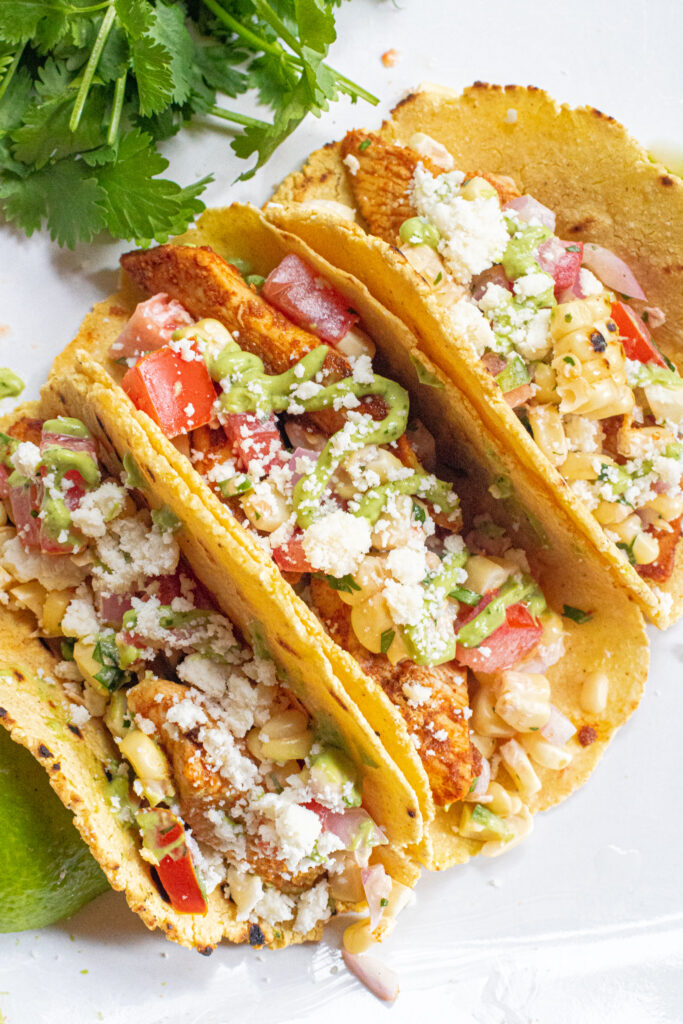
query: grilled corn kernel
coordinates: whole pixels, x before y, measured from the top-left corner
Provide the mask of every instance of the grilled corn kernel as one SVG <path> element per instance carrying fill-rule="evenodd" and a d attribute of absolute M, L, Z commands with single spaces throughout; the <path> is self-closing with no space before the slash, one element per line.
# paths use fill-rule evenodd
<path fill-rule="evenodd" d="M 484 594 L 493 589 L 499 588 L 517 569 L 515 565 L 502 566 L 492 559 L 479 555 L 473 555 L 468 560 L 465 566 L 465 570 L 467 574 L 466 587 L 478 594 Z"/>
<path fill-rule="evenodd" d="M 547 723 L 550 716 L 550 684 L 544 675 L 507 670 L 502 672 L 495 690 L 494 711 L 519 733 L 542 728 Z"/>
<path fill-rule="evenodd" d="M 62 636 L 61 623 L 73 596 L 73 591 L 69 590 L 48 592 L 43 605 L 41 626 L 43 633 L 51 637 Z"/>
<path fill-rule="evenodd" d="M 683 494 L 676 496 L 672 496 L 665 494 L 658 495 L 647 503 L 646 507 L 653 509 L 663 517 L 667 522 L 671 522 L 683 514 Z"/>
<path fill-rule="evenodd" d="M 351 605 L 362 604 L 378 592 L 383 586 L 387 573 L 385 566 L 385 558 L 378 556 L 368 555 L 363 560 L 353 576 L 353 583 L 357 589 L 352 589 L 348 591 L 337 591 L 338 597 L 345 603 Z"/>
<path fill-rule="evenodd" d="M 581 709 L 590 714 L 600 714 L 606 709 L 609 689 L 609 681 L 607 675 L 599 669 L 587 675 L 582 685 L 580 697 Z"/>
<path fill-rule="evenodd" d="M 475 176 L 464 183 L 459 190 L 459 194 L 463 199 L 471 201 L 477 199 L 492 199 L 497 198 L 498 194 L 495 188 L 485 179 L 481 177 Z"/>
<path fill-rule="evenodd" d="M 571 762 L 573 754 L 565 748 L 557 746 L 549 742 L 538 732 L 523 734 L 519 738 L 524 748 L 531 759 L 541 766 L 553 770 L 562 770 Z"/>
<path fill-rule="evenodd" d="M 593 513 L 598 522 L 611 528 L 611 524 L 621 522 L 630 516 L 631 512 L 630 507 L 620 502 L 601 501 Z"/>
<path fill-rule="evenodd" d="M 94 656 L 95 645 L 79 639 L 74 646 L 73 653 L 74 659 L 86 682 L 95 692 L 105 697 L 109 697 L 109 690 L 95 677 L 102 669 L 102 664 L 95 660 Z"/>
<path fill-rule="evenodd" d="M 46 595 L 46 590 L 41 584 L 36 581 L 30 581 L 11 588 L 10 593 L 19 605 L 30 610 L 40 622 Z"/>
<path fill-rule="evenodd" d="M 313 734 L 308 727 L 309 721 L 306 715 L 296 710 L 289 710 L 275 715 L 259 730 L 257 739 L 263 757 L 274 761 L 283 762 L 294 759 L 305 758 L 309 751 L 313 741 Z"/>
<path fill-rule="evenodd" d="M 503 738 L 512 737 L 516 730 L 496 714 L 489 696 L 484 688 L 480 687 L 473 700 L 471 724 L 475 731 L 483 737 L 499 737 Z"/>
<path fill-rule="evenodd" d="M 379 592 L 360 605 L 354 605 L 351 614 L 351 624 L 357 638 L 364 647 L 373 653 L 381 653 L 382 647 L 382 636 L 387 636 L 387 632 L 395 629 L 394 623 L 388 609 L 383 593 Z"/>
<path fill-rule="evenodd" d="M 633 559 L 637 565 L 646 565 L 656 561 L 659 555 L 659 541 L 653 536 L 643 530 L 635 539 L 632 546 Z"/>
<path fill-rule="evenodd" d="M 256 529 L 263 532 L 272 533 L 286 522 L 290 515 L 291 510 L 287 501 L 277 488 L 272 480 L 264 480 L 257 483 L 254 487 L 241 501 L 242 509 L 249 520 Z"/>
<path fill-rule="evenodd" d="M 346 456 L 335 475 L 334 482 L 334 489 L 342 498 L 349 499 L 357 495 L 359 488 L 359 482 L 370 480 L 377 485 L 388 482 L 394 474 L 403 470 L 403 466 L 399 459 L 388 450 L 374 446 L 368 446 Z"/>
<path fill-rule="evenodd" d="M 343 866 L 340 871 L 331 872 L 329 876 L 329 890 L 332 898 L 347 903 L 355 904 L 365 900 L 365 892 L 362 882 L 361 871 L 356 861 L 345 852 L 332 855 L 332 859 Z"/>
<path fill-rule="evenodd" d="M 548 363 L 538 362 L 535 367 L 534 374 L 534 383 L 536 387 L 536 391 L 534 397 L 535 401 L 542 404 L 547 404 L 551 403 L 558 404 L 560 400 L 556 388 L 556 373 Z"/>
<path fill-rule="evenodd" d="M 559 304 L 553 308 L 551 315 L 551 330 L 552 338 L 556 341 L 581 328 L 593 327 L 596 322 L 609 316 L 610 308 L 609 296 L 606 295 Z"/>
<path fill-rule="evenodd" d="M 146 796 L 152 806 L 172 797 L 174 791 L 170 776 L 170 766 L 165 755 L 153 739 L 139 729 L 131 729 L 118 744 L 121 752 L 131 764 L 143 787 Z"/>
<path fill-rule="evenodd" d="M 524 749 L 517 740 L 512 739 L 500 746 L 499 750 L 502 760 L 518 791 L 524 796 L 531 796 L 541 788 L 541 783 Z"/>
<path fill-rule="evenodd" d="M 608 528 L 613 533 L 617 535 L 620 541 L 629 544 L 642 532 L 642 524 L 639 517 L 634 514 L 617 523 L 610 523 Z"/>
<path fill-rule="evenodd" d="M 493 781 L 489 784 L 488 791 L 488 795 L 490 799 L 486 805 L 491 811 L 501 817 L 506 817 L 513 812 L 513 801 L 512 796 L 498 781 Z"/>

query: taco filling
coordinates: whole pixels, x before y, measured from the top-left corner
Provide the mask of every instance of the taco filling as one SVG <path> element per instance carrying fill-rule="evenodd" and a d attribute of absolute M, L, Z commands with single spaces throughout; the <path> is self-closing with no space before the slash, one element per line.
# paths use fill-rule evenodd
<path fill-rule="evenodd" d="M 477 518 L 464 537 L 459 500 L 451 482 L 436 475 L 435 441 L 421 423 L 410 421 L 408 392 L 372 369 L 375 346 L 344 297 L 294 253 L 285 257 L 266 279 L 243 279 L 238 269 L 210 253 L 223 282 L 221 319 L 195 319 L 162 293 L 140 304 L 109 353 L 129 366 L 122 385 L 139 409 L 146 411 L 247 529 L 257 536 L 291 584 L 316 613 L 334 640 L 348 651 L 402 712 L 439 806 L 466 800 L 459 827 L 462 835 L 482 842 L 487 853 L 496 853 L 531 829 L 525 801 L 542 787 L 534 766 L 562 770 L 573 757 L 566 747 L 575 727 L 551 702 L 551 688 L 543 671 L 563 656 L 563 628 L 530 573 L 526 557 L 488 516 Z M 122 263 L 134 279 L 149 286 L 148 267 L 167 260 L 176 268 L 194 259 L 197 251 L 176 246 L 125 256 Z M 178 328 L 181 314 L 190 322 Z"/>
<path fill-rule="evenodd" d="M 683 379 L 659 351 L 651 332 L 664 323 L 662 310 L 647 306 L 646 297 L 628 266 L 612 252 L 589 242 L 561 240 L 555 233 L 555 213 L 528 194 L 521 196 L 513 180 L 504 176 L 460 171 L 443 145 L 419 132 L 405 146 L 389 145 L 374 135 L 355 131 L 345 137 L 341 146 L 353 194 L 371 231 L 398 248 L 450 309 L 459 332 L 467 339 L 540 449 L 642 577 L 659 584 L 672 575 L 683 510 Z"/>
<path fill-rule="evenodd" d="M 167 506 L 150 511 L 143 503 L 143 480 L 133 460 L 126 455 L 121 480 L 109 475 L 99 461 L 96 442 L 80 420 L 62 417 L 50 420 L 20 419 L 0 439 L 0 493 L 7 516 L 1 540 L 2 603 L 34 612 L 38 634 L 58 659 L 54 671 L 71 703 L 71 726 L 78 732 L 92 718 L 104 723 L 119 754 L 107 766 L 111 812 L 139 836 L 140 851 L 164 897 L 178 913 L 206 915 L 208 894 L 219 885 L 236 906 L 238 921 L 254 921 L 255 945 L 264 941 L 258 924 L 286 925 L 303 937 L 329 918 L 336 901 L 371 901 L 373 928 L 395 915 L 408 889 L 390 878 L 381 864 L 368 864 L 372 850 L 388 841 L 364 806 L 359 772 L 347 753 L 324 742 L 304 704 L 277 678 L 274 663 L 246 646 L 182 556 L 176 534 L 183 526 Z"/>

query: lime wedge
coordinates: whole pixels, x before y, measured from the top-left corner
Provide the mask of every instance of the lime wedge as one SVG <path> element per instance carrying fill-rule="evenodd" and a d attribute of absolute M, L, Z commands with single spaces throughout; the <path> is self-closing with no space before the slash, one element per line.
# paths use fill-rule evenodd
<path fill-rule="evenodd" d="M 4 728 L 0 727 L 0 933 L 40 928 L 71 915 L 108 888 L 108 882 L 73 824 L 71 813 L 64 807 L 50 787 L 47 774 L 25 748 L 13 742 Z"/>

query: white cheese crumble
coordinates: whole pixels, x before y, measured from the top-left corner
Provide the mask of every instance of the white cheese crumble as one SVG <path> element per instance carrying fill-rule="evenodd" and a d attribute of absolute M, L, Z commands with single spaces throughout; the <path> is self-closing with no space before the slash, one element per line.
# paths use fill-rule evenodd
<path fill-rule="evenodd" d="M 124 497 L 124 490 L 112 481 L 107 481 L 94 491 L 89 492 L 84 495 L 78 507 L 71 512 L 71 518 L 73 525 L 87 537 L 100 538 L 105 535 L 107 528 L 107 523 L 117 516 L 123 507 Z"/>
<path fill-rule="evenodd" d="M 355 572 L 363 558 L 369 552 L 371 545 L 371 529 L 369 523 L 363 518 L 341 510 L 337 510 L 319 519 L 305 530 L 302 543 L 306 555 L 314 569 L 339 577 Z"/>
<path fill-rule="evenodd" d="M 0 565 L 5 568 L 21 583 L 36 579 L 48 590 L 68 589 L 77 585 L 87 576 L 90 569 L 89 565 L 78 566 L 70 555 L 49 555 L 33 550 L 29 551 L 24 548 L 19 537 L 16 536 L 5 543 L 0 560 Z"/>
<path fill-rule="evenodd" d="M 582 267 L 579 272 L 579 288 L 584 297 L 599 295 L 604 291 L 604 287 L 597 277 L 588 269 Z"/>
<path fill-rule="evenodd" d="M 91 598 L 88 592 L 83 587 L 77 595 L 72 599 L 62 620 L 61 629 L 64 635 L 92 641 L 100 631 L 101 627 Z"/>
<path fill-rule="evenodd" d="M 357 157 L 353 154 L 349 153 L 344 159 L 343 162 L 348 169 L 351 174 L 355 176 L 360 168 L 360 163 Z"/>
<path fill-rule="evenodd" d="M 12 463 L 16 471 L 26 477 L 31 478 L 36 474 L 41 458 L 40 448 L 31 442 L 20 442 L 12 455 Z"/>
<path fill-rule="evenodd" d="M 497 196 L 468 200 L 459 195 L 458 190 L 465 176 L 457 170 L 434 177 L 419 163 L 414 176 L 413 199 L 418 212 L 437 228 L 441 236 L 438 248 L 448 268 L 458 283 L 467 284 L 473 275 L 480 273 L 501 260 L 509 239 L 508 231 Z"/>
<path fill-rule="evenodd" d="M 69 707 L 71 723 L 79 728 L 85 725 L 90 718 L 90 714 L 84 706 L 70 703 Z"/>
<path fill-rule="evenodd" d="M 552 276 L 542 271 L 528 273 L 516 279 L 513 286 L 514 293 L 524 299 L 541 295 L 545 292 L 554 287 L 554 280 Z"/>
<path fill-rule="evenodd" d="M 296 917 L 294 923 L 294 930 L 302 935 L 306 935 L 315 928 L 318 923 L 325 922 L 330 918 L 331 914 L 329 895 L 329 886 L 327 880 L 321 880 L 311 889 L 305 892 L 299 897 Z"/>

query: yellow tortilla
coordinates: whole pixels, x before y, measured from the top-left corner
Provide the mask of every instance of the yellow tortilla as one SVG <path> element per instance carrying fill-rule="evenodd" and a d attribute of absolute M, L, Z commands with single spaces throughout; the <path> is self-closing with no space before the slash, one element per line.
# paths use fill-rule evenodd
<path fill-rule="evenodd" d="M 587 779 L 616 729 L 623 724 L 638 704 L 648 669 L 648 644 L 641 615 L 635 604 L 611 583 L 598 557 L 569 516 L 553 507 L 530 474 L 521 471 L 511 450 L 490 432 L 469 400 L 422 352 L 419 340 L 351 275 L 334 269 L 295 237 L 276 230 L 253 208 L 236 205 L 228 209 L 207 211 L 179 242 L 212 246 L 222 257 L 249 259 L 255 272 L 265 275 L 289 252 L 296 252 L 346 296 L 377 344 L 379 369 L 410 389 L 413 410 L 435 434 L 441 460 L 468 474 L 456 486 L 470 515 L 490 510 L 525 550 L 552 607 L 561 613 L 564 603 L 593 613 L 591 621 L 581 626 L 567 620 L 566 656 L 548 671 L 554 703 L 578 726 L 593 726 L 597 739 L 585 748 L 572 740 L 573 761 L 561 772 L 538 769 L 543 787 L 530 809 L 541 810 L 560 802 Z M 124 291 L 98 306 L 86 319 L 78 337 L 56 361 L 52 379 L 69 392 L 76 386 L 93 408 L 110 410 L 111 434 L 117 444 L 135 451 L 135 437 L 143 430 L 157 454 L 166 461 L 162 485 L 171 491 L 179 487 L 201 505 L 202 541 L 213 537 L 219 548 L 215 568 L 224 566 L 226 575 L 251 588 L 272 637 L 285 626 L 290 644 L 291 634 L 303 629 L 299 671 L 312 682 L 319 652 L 323 652 L 346 695 L 377 734 L 418 795 L 426 832 L 416 855 L 429 868 L 442 868 L 465 860 L 481 846 L 457 835 L 459 806 L 434 814 L 427 778 L 398 712 L 348 655 L 328 638 L 313 614 L 282 579 L 259 544 L 238 523 L 146 414 L 137 411 L 117 384 L 123 369 L 108 358 L 108 351 L 141 295 Z M 603 715 L 592 717 L 581 712 L 579 696 L 585 675 L 601 666 L 610 679 L 608 706 Z M 487 489 L 499 477 L 514 483 L 514 492 L 506 502 L 493 501 Z M 192 565 L 203 567 L 200 552 L 191 551 Z M 212 588 L 220 595 L 221 576 Z"/>
<path fill-rule="evenodd" d="M 416 131 L 424 132 L 445 145 L 459 166 L 512 176 L 522 192 L 528 192 L 555 211 L 559 236 L 591 241 L 612 249 L 630 265 L 652 304 L 664 309 L 668 322 L 656 332 L 663 352 L 682 369 L 683 298 L 683 182 L 651 158 L 617 121 L 589 107 L 577 109 L 558 104 L 541 89 L 476 84 L 461 93 L 427 84 L 401 102 L 378 132 L 389 143 L 407 142 Z M 597 549 L 614 582 L 626 588 L 652 621 L 663 629 L 683 614 L 683 544 L 678 544 L 673 577 L 659 588 L 642 579 L 535 445 L 447 312 L 435 301 L 428 287 L 397 250 L 365 232 L 362 224 L 340 219 L 333 207 L 313 209 L 291 205 L 320 199 L 355 206 L 338 145 L 331 145 L 312 154 L 303 170 L 288 177 L 277 189 L 266 213 L 275 224 L 294 232 L 334 264 L 357 275 L 377 298 L 409 326 L 418 338 L 420 350 L 463 387 L 490 432 L 499 436 L 516 453 L 519 463 L 537 479 L 536 487 L 571 516 L 582 534 Z"/>
<path fill-rule="evenodd" d="M 43 390 L 41 402 L 24 405 L 0 424 L 2 431 L 22 415 L 39 418 L 70 414 L 84 421 L 100 443 L 100 458 L 110 471 L 119 475 L 125 453 L 132 453 L 147 484 L 146 495 L 152 508 L 166 504 L 185 524 L 177 537 L 190 565 L 224 610 L 257 649 L 273 656 L 283 677 L 322 728 L 352 757 L 363 780 L 363 802 L 390 840 L 390 846 L 375 859 L 385 861 L 395 879 L 412 886 L 419 876 L 419 865 L 403 851 L 421 838 L 423 825 L 415 794 L 342 688 L 323 652 L 311 648 L 307 636 L 281 600 L 271 600 L 273 611 L 264 622 L 261 607 L 279 581 L 258 573 L 238 545 L 222 534 L 201 502 L 162 462 L 139 424 L 125 412 L 121 423 L 120 400 L 102 372 L 103 383 L 75 374 L 65 380 L 54 376 Z M 139 852 L 140 836 L 117 819 L 108 801 L 107 765 L 122 758 L 104 723 L 92 718 L 80 729 L 70 721 L 70 703 L 60 683 L 51 674 L 56 660 L 35 635 L 35 619 L 31 614 L 0 606 L 0 723 L 46 767 L 54 790 L 74 815 L 74 822 L 114 888 L 123 891 L 130 906 L 150 929 L 159 927 L 169 939 L 208 954 L 220 940 L 281 948 L 289 944 L 321 938 L 322 923 L 303 937 L 285 923 L 274 926 L 260 921 L 260 935 L 248 922 L 238 921 L 236 907 L 217 889 L 208 898 L 207 916 L 178 914 L 161 897 Z M 311 667 L 310 678 L 305 679 L 300 669 L 304 658 Z"/>

